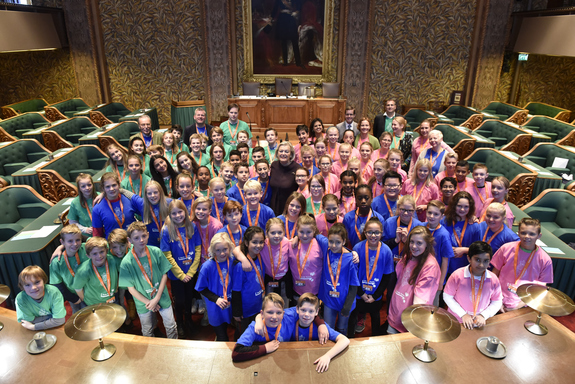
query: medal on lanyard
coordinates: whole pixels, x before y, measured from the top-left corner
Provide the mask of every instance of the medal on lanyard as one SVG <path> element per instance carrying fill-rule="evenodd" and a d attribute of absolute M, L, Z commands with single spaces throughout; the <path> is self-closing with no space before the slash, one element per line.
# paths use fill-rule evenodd
<path fill-rule="evenodd" d="M 366 269 L 366 273 L 367 283 L 362 285 L 364 291 L 369 291 L 369 292 L 373 291 L 373 285 L 369 284 L 373 277 L 375 271 L 377 267 L 377 263 L 380 255 L 381 246 L 381 242 L 378 243 L 375 259 L 371 271 L 369 265 L 370 265 L 369 260 L 369 250 L 368 243 L 366 240 L 365 247 L 365 255 Z"/>
<path fill-rule="evenodd" d="M 519 275 L 517 275 L 518 254 L 519 254 L 520 243 L 518 243 L 515 250 L 514 261 L 513 267 L 514 265 L 514 275 L 515 279 L 514 284 L 508 283 L 508 290 L 516 294 L 517 289 L 517 285 L 518 281 L 522 278 L 531 263 L 535 253 L 538 247 L 536 246 L 534 250 L 530 254 L 526 262 Z"/>
<path fill-rule="evenodd" d="M 282 258 L 281 247 L 281 243 L 279 246 L 277 270 L 274 261 L 273 250 L 268 240 L 266 243 L 270 260 L 271 270 L 272 274 L 272 278 L 273 280 L 277 280 L 277 271 L 278 273 L 281 266 Z M 279 282 L 277 281 L 273 281 L 268 283 L 269 288 L 278 288 L 279 286 Z M 299 253 L 298 256 L 299 258 Z"/>
<path fill-rule="evenodd" d="M 471 274 L 471 288 L 472 294 L 473 312 L 473 316 L 475 317 L 477 313 L 478 307 L 481 299 L 484 282 L 486 274 L 486 271 L 484 271 L 481 277 L 480 285 L 479 286 L 478 291 L 476 294 L 475 283 L 475 278 L 473 274 Z M 470 271 L 471 273 L 471 268 Z"/>
<path fill-rule="evenodd" d="M 259 269 L 256 266 L 256 265 L 251 256 L 248 255 L 247 259 L 249 260 L 253 268 L 256 273 L 258 280 L 262 289 L 262 297 L 265 293 L 265 284 L 264 279 L 261 274 Z M 262 269 L 262 263 L 260 254 L 258 254 L 257 257 L 258 262 L 260 266 L 260 269 Z"/>
<path fill-rule="evenodd" d="M 114 216 L 115 219 L 120 229 L 121 228 L 124 226 L 125 217 L 123 214 L 123 205 L 121 199 L 121 195 L 120 197 L 119 202 L 121 214 L 121 220 L 119 219 L 114 210 L 110 201 L 106 198 L 107 203 Z"/>
<path fill-rule="evenodd" d="M 239 227 L 240 239 L 236 244 L 236 242 L 235 237 L 234 237 L 228 224 L 226 227 L 226 229 L 229 235 L 231 240 L 233 241 L 235 246 L 239 246 L 243 237 L 241 227 L 237 226 Z"/>
<path fill-rule="evenodd" d="M 181 246 L 185 256 L 185 260 L 183 262 L 184 265 L 190 265 L 193 261 L 189 254 L 189 244 L 187 236 L 187 231 L 184 227 L 185 233 L 185 235 L 183 239 L 179 230 L 179 228 L 177 232 L 179 240 Z"/>
<path fill-rule="evenodd" d="M 267 341 L 269 342 L 270 340 L 268 332 L 267 327 L 265 324 L 265 320 L 264 318 L 263 323 L 264 327 L 263 327 L 266 340 Z M 282 326 L 282 324 L 280 324 L 277 328 L 274 336 L 274 340 L 277 340 Z"/>
<path fill-rule="evenodd" d="M 259 222 L 259 218 L 261 209 L 261 205 L 258 204 L 258 206 L 257 213 L 255 218 L 254 223 L 252 223 L 251 214 L 248 206 L 247 210 L 248 221 L 251 227 L 258 224 Z"/>
<path fill-rule="evenodd" d="M 75 273 L 70 264 L 66 251 L 64 251 L 63 254 L 64 259 L 66 264 L 69 271 L 73 278 L 75 275 Z M 75 256 L 74 254 L 77 263 L 76 267 L 80 265 L 80 258 L 78 252 L 76 252 Z"/>
<path fill-rule="evenodd" d="M 152 281 L 153 281 L 153 268 L 151 258 L 148 247 L 146 245 L 146 253 L 150 270 L 150 276 L 148 276 L 148 275 L 139 259 L 138 255 L 136 254 L 135 250 L 132 250 L 133 256 L 139 267 L 146 281 L 152 289 L 150 293 L 150 298 L 154 298 L 157 292 L 157 290 L 154 285 Z"/>
<path fill-rule="evenodd" d="M 361 234 L 357 226 L 357 223 L 359 219 L 359 209 L 357 209 L 355 213 L 355 217 L 356 217 L 354 225 L 355 231 L 357 235 L 358 239 L 361 239 Z M 367 223 L 371 217 L 372 215 L 372 211 L 371 208 L 367 217 L 366 222 Z"/>
<path fill-rule="evenodd" d="M 308 260 L 311 250 L 313 243 L 313 239 L 311 244 L 309 244 L 308 249 L 305 255 L 303 262 L 303 265 L 300 259 L 301 255 L 301 241 L 298 245 L 297 252 L 297 264 L 299 276 L 299 280 L 295 281 L 296 286 L 305 286 L 305 282 L 302 278 L 303 271 Z"/>
<path fill-rule="evenodd" d="M 299 320 L 296 324 L 296 330 L 297 340 L 295 341 L 311 341 L 313 338 L 313 321 L 310 325 L 309 328 L 309 332 L 308 339 L 306 340 L 300 340 L 299 335 Z"/>
<path fill-rule="evenodd" d="M 225 261 L 227 261 L 227 271 L 225 280 L 223 277 L 223 274 L 220 267 L 218 262 L 215 259 L 217 269 L 219 274 L 223 289 L 223 296 L 224 300 L 228 301 L 228 297 L 227 293 L 229 284 L 229 277 L 230 273 L 229 268 L 229 258 Z"/>
<path fill-rule="evenodd" d="M 93 270 L 97 277 L 100 283 L 105 290 L 109 299 L 105 301 L 107 302 L 105 303 L 112 303 L 115 301 L 115 297 L 112 295 L 111 284 L 111 277 L 109 271 L 109 266 L 107 258 L 105 262 L 106 276 L 106 285 L 104 282 L 102 277 L 94 264 L 92 262 L 92 266 Z"/>
<path fill-rule="evenodd" d="M 339 298 L 340 293 L 337 291 L 337 287 L 339 280 L 341 269 L 343 256 L 343 252 L 342 252 L 339 259 L 335 278 L 333 272 L 333 271 L 329 262 L 329 255 L 327 258 L 328 266 L 328 270 L 333 287 L 333 291 L 329 291 L 329 296 L 333 298 Z M 331 254 L 335 255 L 333 252 Z"/>

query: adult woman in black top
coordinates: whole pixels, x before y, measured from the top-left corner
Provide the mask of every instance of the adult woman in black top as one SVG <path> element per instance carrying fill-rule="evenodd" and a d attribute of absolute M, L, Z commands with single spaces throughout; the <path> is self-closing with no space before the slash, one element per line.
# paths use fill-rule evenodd
<path fill-rule="evenodd" d="M 276 153 L 277 160 L 272 163 L 270 173 L 270 186 L 272 189 L 272 194 L 270 206 L 277 216 L 281 215 L 285 206 L 287 199 L 291 193 L 297 190 L 298 186 L 295 180 L 295 170 L 301 166 L 295 162 L 295 151 L 293 145 L 288 142 L 282 142 L 278 147 Z"/>
<path fill-rule="evenodd" d="M 176 182 L 177 172 L 173 168 L 167 159 L 163 156 L 157 155 L 153 155 L 150 160 L 150 172 L 153 180 L 157 181 L 162 187 L 163 191 L 166 196 L 174 199 L 179 197 L 176 188 Z"/>
<path fill-rule="evenodd" d="M 402 169 L 407 172 L 409 172 L 410 162 L 412 161 L 411 157 L 412 151 L 413 136 L 412 132 L 406 132 L 406 128 L 407 122 L 404 118 L 400 116 L 396 116 L 392 122 L 392 128 L 393 132 L 392 143 L 391 148 L 395 148 L 400 150 L 403 154 L 404 162 L 402 165 Z M 413 161 L 417 161 L 417 159 L 413 159 Z"/>

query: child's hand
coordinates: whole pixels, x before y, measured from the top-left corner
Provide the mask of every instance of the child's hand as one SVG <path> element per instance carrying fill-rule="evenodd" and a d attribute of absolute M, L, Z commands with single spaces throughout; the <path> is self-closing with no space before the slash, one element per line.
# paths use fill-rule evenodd
<path fill-rule="evenodd" d="M 483 327 L 485 325 L 486 321 L 484 317 L 480 314 L 476 316 L 475 316 L 474 320 L 475 326 L 479 327 Z"/>
<path fill-rule="evenodd" d="M 372 295 L 367 295 L 367 299 L 368 298 L 366 302 L 367 303 L 371 303 L 375 302 L 375 300 Z"/>
<path fill-rule="evenodd" d="M 145 305 L 146 309 L 148 309 L 150 311 L 155 311 L 155 308 L 157 304 L 157 302 L 154 297 L 154 299 L 149 300 Z"/>
<path fill-rule="evenodd" d="M 318 327 L 318 340 L 321 345 L 325 344 L 327 341 L 329 337 L 329 332 L 326 325 L 324 324 L 323 324 Z"/>
<path fill-rule="evenodd" d="M 91 227 L 87 227 L 84 229 L 84 233 L 87 234 L 92 235 L 93 233 L 93 228 Z"/>
<path fill-rule="evenodd" d="M 264 329 L 264 325 L 262 319 L 261 314 L 258 314 L 255 319 L 254 332 L 260 336 L 264 337 L 265 336 Z"/>
<path fill-rule="evenodd" d="M 242 269 L 244 272 L 248 272 L 252 271 L 252 266 L 250 262 L 249 262 L 246 257 L 242 262 L 241 260 Z"/>
<path fill-rule="evenodd" d="M 185 275 L 184 279 L 182 281 L 185 283 L 189 283 L 187 282 L 191 281 L 192 277 L 188 275 Z"/>
<path fill-rule="evenodd" d="M 328 370 L 331 359 L 331 358 L 325 355 L 323 355 L 314 362 L 314 364 L 317 364 L 316 370 L 318 373 L 322 373 L 327 371 Z"/>
<path fill-rule="evenodd" d="M 235 316 L 233 317 L 236 322 L 241 323 L 242 319 L 243 318 Z"/>
<path fill-rule="evenodd" d="M 366 302 L 367 304 L 368 300 L 368 296 L 365 292 L 361 297 L 362 300 L 363 298 L 364 302 Z"/>
<path fill-rule="evenodd" d="M 453 247 L 454 257 L 456 258 L 460 258 L 464 256 L 465 254 L 466 248 L 464 247 Z"/>
<path fill-rule="evenodd" d="M 478 217 L 474 215 L 469 221 L 469 224 L 479 223 L 479 219 Z"/>
<path fill-rule="evenodd" d="M 281 343 L 277 340 L 273 340 L 265 344 L 266 352 L 267 354 L 271 353 L 275 351 L 279 348 L 280 344 Z"/>
<path fill-rule="evenodd" d="M 53 259 L 57 257 L 59 262 L 60 260 L 64 250 L 64 246 L 62 245 L 61 245 L 56 248 L 51 257 L 49 263 L 51 263 Z"/>
<path fill-rule="evenodd" d="M 216 303 L 222 310 L 227 308 L 229 304 L 228 305 L 228 301 L 220 297 L 220 298 L 217 299 Z"/>
<path fill-rule="evenodd" d="M 299 240 L 298 236 L 294 236 L 293 238 L 289 240 L 290 244 L 290 245 L 293 249 L 297 248 L 299 241 Z"/>
<path fill-rule="evenodd" d="M 93 200 L 93 206 L 97 205 L 103 198 L 104 196 L 103 192 L 102 194 L 97 195 Z"/>
<path fill-rule="evenodd" d="M 21 323 L 24 328 L 25 328 L 32 331 L 36 329 L 35 328 L 34 324 L 28 321 L 24 320 L 23 319 Z"/>
<path fill-rule="evenodd" d="M 202 193 L 198 191 L 194 191 L 194 195 L 197 197 L 202 197 L 203 195 Z"/>
<path fill-rule="evenodd" d="M 465 314 L 462 318 L 462 323 L 464 326 L 466 328 L 471 330 L 473 327 L 474 322 L 472 316 L 468 314 Z"/>
<path fill-rule="evenodd" d="M 354 264 L 358 264 L 359 262 L 359 256 L 357 252 L 356 251 L 352 251 L 352 256 L 353 256 L 352 260 Z"/>
<path fill-rule="evenodd" d="M 427 209 L 427 205 L 417 205 L 416 208 L 417 211 L 426 211 Z"/>

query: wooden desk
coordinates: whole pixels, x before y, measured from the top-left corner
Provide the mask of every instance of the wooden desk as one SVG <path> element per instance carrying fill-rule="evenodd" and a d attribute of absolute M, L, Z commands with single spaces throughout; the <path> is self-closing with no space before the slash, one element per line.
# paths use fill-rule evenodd
<path fill-rule="evenodd" d="M 282 343 L 278 351 L 252 361 L 233 364 L 230 353 L 235 343 L 222 343 L 148 338 L 123 334 L 113 334 L 103 340 L 115 345 L 118 352 L 110 359 L 100 363 L 90 360 L 90 351 L 97 346 L 97 342 L 77 342 L 66 337 L 62 328 L 47 331 L 58 338 L 56 345 L 48 352 L 36 356 L 27 354 L 25 347 L 35 334 L 16 323 L 14 312 L 0 307 L 0 319 L 6 326 L 0 333 L 0 381 L 8 383 L 23 382 L 78 383 L 82 382 L 153 383 L 163 382 L 226 383 L 432 383 L 570 383 L 575 375 L 573 356 L 575 352 L 575 334 L 545 314 L 542 321 L 549 329 L 549 335 L 541 337 L 524 330 L 523 323 L 536 317 L 535 312 L 525 309 L 497 316 L 482 330 L 463 330 L 459 338 L 450 343 L 430 345 L 436 350 L 438 357 L 435 362 L 428 364 L 417 361 L 411 353 L 412 347 L 423 342 L 408 334 L 356 339 L 351 341 L 349 348 L 331 362 L 329 370 L 322 374 L 316 373 L 312 363 L 332 345 L 320 348 L 316 342 Z M 499 337 L 508 348 L 508 356 L 502 360 L 489 359 L 478 351 L 475 345 L 477 338 L 491 335 Z"/>
<path fill-rule="evenodd" d="M 228 104 L 237 103 L 240 107 L 239 118 L 249 123 L 246 112 L 250 115 L 252 126 L 254 128 L 265 128 L 269 127 L 294 129 L 297 125 L 304 124 L 309 126 L 310 122 L 315 118 L 320 118 L 326 127 L 344 121 L 346 99 L 332 98 L 318 98 L 312 99 L 292 97 L 291 98 L 279 97 L 263 98 L 259 97 L 249 98 L 241 98 L 237 97 L 228 99 Z"/>

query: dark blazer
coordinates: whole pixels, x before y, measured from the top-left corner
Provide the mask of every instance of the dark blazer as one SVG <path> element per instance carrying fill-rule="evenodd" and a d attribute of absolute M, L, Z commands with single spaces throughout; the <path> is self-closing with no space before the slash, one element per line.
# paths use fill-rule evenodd
<path fill-rule="evenodd" d="M 380 114 L 375 117 L 373 129 L 373 136 L 379 141 L 381 134 L 385 131 L 385 127 L 386 119 L 389 119 L 386 114 Z M 401 116 L 402 117 L 403 116 L 397 113 L 396 112 L 395 117 Z"/>
<path fill-rule="evenodd" d="M 195 123 L 191 125 L 186 127 L 185 128 L 183 132 L 183 142 L 190 147 L 190 136 L 198 132 L 196 128 L 196 124 Z M 210 136 L 211 130 L 213 128 L 210 124 L 205 124 L 207 134 L 208 138 L 208 146 L 213 144 L 213 143 Z"/>

